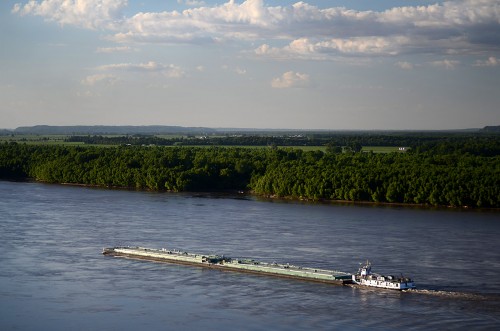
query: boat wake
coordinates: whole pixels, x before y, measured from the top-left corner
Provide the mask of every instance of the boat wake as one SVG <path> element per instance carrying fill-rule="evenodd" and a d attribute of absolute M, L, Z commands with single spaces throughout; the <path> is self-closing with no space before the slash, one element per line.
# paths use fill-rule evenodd
<path fill-rule="evenodd" d="M 461 292 L 449 291 L 438 290 L 418 289 L 409 289 L 402 292 L 408 293 L 426 295 L 439 297 L 459 299 L 471 300 L 478 301 L 493 300 L 497 300 L 500 298 L 489 295 L 474 293 Z"/>

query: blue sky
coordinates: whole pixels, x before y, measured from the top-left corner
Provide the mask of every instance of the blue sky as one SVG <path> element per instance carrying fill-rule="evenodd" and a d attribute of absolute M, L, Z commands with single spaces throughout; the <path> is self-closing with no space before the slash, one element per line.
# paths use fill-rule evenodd
<path fill-rule="evenodd" d="M 181 0 L 3 0 L 0 5 L 0 128 L 42 124 L 57 125 L 167 125 L 254 128 L 335 129 L 457 129 L 500 125 L 500 0 L 414 1 L 410 0 L 294 1 L 260 0 L 209 1 Z"/>

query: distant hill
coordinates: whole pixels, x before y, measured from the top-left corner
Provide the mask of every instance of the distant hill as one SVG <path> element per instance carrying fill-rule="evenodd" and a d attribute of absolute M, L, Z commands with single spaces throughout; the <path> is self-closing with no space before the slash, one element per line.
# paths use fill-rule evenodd
<path fill-rule="evenodd" d="M 500 126 L 486 126 L 480 131 L 489 132 L 496 133 L 500 133 Z"/>
<path fill-rule="evenodd" d="M 0 129 L 0 135 L 8 135 L 13 134 L 13 131 L 11 130 L 4 129 Z"/>
<path fill-rule="evenodd" d="M 331 133 L 337 133 L 345 135 L 353 134 L 351 135 L 367 134 L 371 135 L 382 134 L 416 134 L 423 133 L 427 134 L 450 133 L 491 133 L 495 134 L 500 133 L 500 126 L 487 126 L 481 129 L 431 130 L 330 130 L 270 129 L 242 128 L 218 128 L 196 127 L 168 126 L 159 125 L 139 126 L 105 126 L 101 125 L 85 126 L 81 125 L 73 126 L 63 126 L 37 125 L 35 126 L 25 126 L 19 127 L 13 130 L 0 129 L 0 135 L 21 134 L 44 135 L 130 135 L 138 134 L 149 135 L 171 134 L 188 135 L 232 134 L 279 135 L 287 134 L 310 133 L 320 134 Z"/>
<path fill-rule="evenodd" d="M 165 126 L 151 125 L 153 126 L 58 126 L 39 125 L 35 126 L 29 126 L 19 127 L 9 133 L 22 134 L 57 134 L 66 135 L 89 134 L 93 135 L 102 134 L 148 134 L 152 135 L 157 134 L 205 134 L 215 132 L 217 131 L 211 128 L 197 127 Z"/>

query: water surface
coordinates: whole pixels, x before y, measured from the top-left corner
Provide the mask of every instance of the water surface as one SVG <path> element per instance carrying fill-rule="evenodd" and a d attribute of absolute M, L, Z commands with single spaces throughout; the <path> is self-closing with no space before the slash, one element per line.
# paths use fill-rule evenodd
<path fill-rule="evenodd" d="M 29 183 L 0 182 L 0 330 L 7 330 L 179 330 L 270 330 L 330 330 L 334 329 L 359 330 L 495 329 L 500 327 L 500 221 L 499 212 L 346 205 L 332 205 L 262 201 L 252 197 L 234 195 L 156 193 L 98 189 Z M 117 245 L 136 245 L 158 248 L 163 247 L 203 253 L 213 253 L 353 272 L 361 261 L 368 259 L 374 264 L 374 271 L 395 274 L 403 273 L 414 278 L 420 290 L 410 293 L 345 287 L 191 267 L 101 256 L 102 247 Z"/>

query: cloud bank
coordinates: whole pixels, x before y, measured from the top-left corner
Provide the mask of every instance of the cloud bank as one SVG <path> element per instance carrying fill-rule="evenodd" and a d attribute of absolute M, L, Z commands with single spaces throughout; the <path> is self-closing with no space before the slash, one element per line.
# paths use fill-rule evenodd
<path fill-rule="evenodd" d="M 467 0 L 447 1 L 426 6 L 410 6 L 398 7 L 383 11 L 357 11 L 341 7 L 321 8 L 301 1 L 289 6 L 267 6 L 263 0 L 248 0 L 238 3 L 233 0 L 214 6 L 206 6 L 203 1 L 178 1 L 192 7 L 182 11 L 140 12 L 130 17 L 122 16 L 127 4 L 127 0 L 32 0 L 25 4 L 16 4 L 12 11 L 22 15 L 36 15 L 60 24 L 104 31 L 110 40 L 121 43 L 223 43 L 227 41 L 256 42 L 261 45 L 253 51 L 253 55 L 281 59 L 304 59 L 325 60 L 341 56 L 392 56 L 417 53 L 443 55 L 478 54 L 488 57 L 499 52 L 500 18 L 500 0 Z M 276 46 L 284 41 L 288 42 L 287 46 Z"/>
<path fill-rule="evenodd" d="M 486 60 L 478 60 L 476 61 L 475 66 L 488 67 L 494 67 L 500 65 L 500 58 L 490 57 Z"/>
<path fill-rule="evenodd" d="M 45 0 L 39 1 L 31 0 L 26 4 L 15 4 L 11 12 L 23 15 L 32 15 L 44 17 L 46 20 L 56 22 L 62 25 L 72 25 L 90 29 L 116 29 L 124 20 L 123 11 L 128 5 L 127 0 Z"/>

